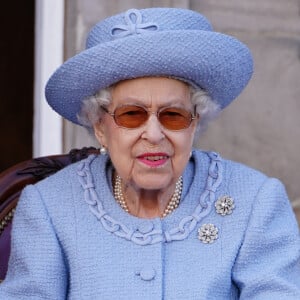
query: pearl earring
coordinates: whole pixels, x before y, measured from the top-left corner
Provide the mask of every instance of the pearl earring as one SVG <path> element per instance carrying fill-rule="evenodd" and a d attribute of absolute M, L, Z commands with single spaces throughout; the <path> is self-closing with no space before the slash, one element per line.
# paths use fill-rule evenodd
<path fill-rule="evenodd" d="M 100 150 L 100 154 L 102 155 L 106 155 L 107 154 L 107 150 L 106 147 L 102 146 L 101 146 Z"/>

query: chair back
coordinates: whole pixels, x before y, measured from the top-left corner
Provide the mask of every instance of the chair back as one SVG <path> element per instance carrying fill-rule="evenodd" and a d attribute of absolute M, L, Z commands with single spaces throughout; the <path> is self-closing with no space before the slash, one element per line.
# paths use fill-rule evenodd
<path fill-rule="evenodd" d="M 0 173 L 0 282 L 4 280 L 6 274 L 10 252 L 11 231 L 13 215 L 20 195 L 24 187 L 29 184 L 33 184 L 55 173 L 59 170 L 70 164 L 78 161 L 84 158 L 91 154 L 97 154 L 99 153 L 97 149 L 90 147 L 91 148 L 73 149 L 67 154 L 47 156 L 28 160 L 20 163 Z"/>

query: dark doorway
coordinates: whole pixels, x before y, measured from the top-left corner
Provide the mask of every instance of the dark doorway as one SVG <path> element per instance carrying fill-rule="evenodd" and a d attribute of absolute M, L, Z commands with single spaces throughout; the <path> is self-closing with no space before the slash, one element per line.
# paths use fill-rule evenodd
<path fill-rule="evenodd" d="M 35 5 L 34 0 L 27 0 L 16 3 L 13 1 L 5 1 L 0 11 L 0 134 L 1 138 L 0 155 L 0 172 L 18 162 L 32 157 L 33 108 L 34 57 L 34 13 Z"/>

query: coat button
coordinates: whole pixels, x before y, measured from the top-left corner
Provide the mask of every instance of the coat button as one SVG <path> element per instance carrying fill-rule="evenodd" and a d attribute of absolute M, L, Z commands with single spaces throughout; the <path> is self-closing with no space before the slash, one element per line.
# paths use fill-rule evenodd
<path fill-rule="evenodd" d="M 151 267 L 146 267 L 141 270 L 142 271 L 136 272 L 136 275 L 139 275 L 142 280 L 149 281 L 153 280 L 155 278 L 156 274 L 155 270 Z"/>
<path fill-rule="evenodd" d="M 150 221 L 142 221 L 144 222 L 140 223 L 137 229 L 140 233 L 145 234 L 149 233 L 153 230 L 154 226 L 154 224 Z"/>

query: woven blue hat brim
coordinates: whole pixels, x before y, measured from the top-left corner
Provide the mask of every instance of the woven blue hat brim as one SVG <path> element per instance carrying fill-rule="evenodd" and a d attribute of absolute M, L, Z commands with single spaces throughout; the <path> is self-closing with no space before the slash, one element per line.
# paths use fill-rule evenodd
<path fill-rule="evenodd" d="M 52 76 L 49 80 L 46 87 L 46 98 L 51 107 L 58 113 L 74 123 L 78 124 L 77 115 L 81 108 L 81 104 L 83 99 L 94 94 L 100 90 L 122 80 L 150 76 L 166 76 L 181 79 L 207 91 L 214 101 L 224 108 L 241 93 L 251 77 L 253 69 L 253 62 L 251 54 L 246 46 L 233 37 L 212 31 L 190 30 L 180 30 L 176 31 L 166 31 L 143 34 L 138 34 L 126 37 L 126 43 L 123 38 L 100 44 L 84 51 L 65 62 Z"/>

